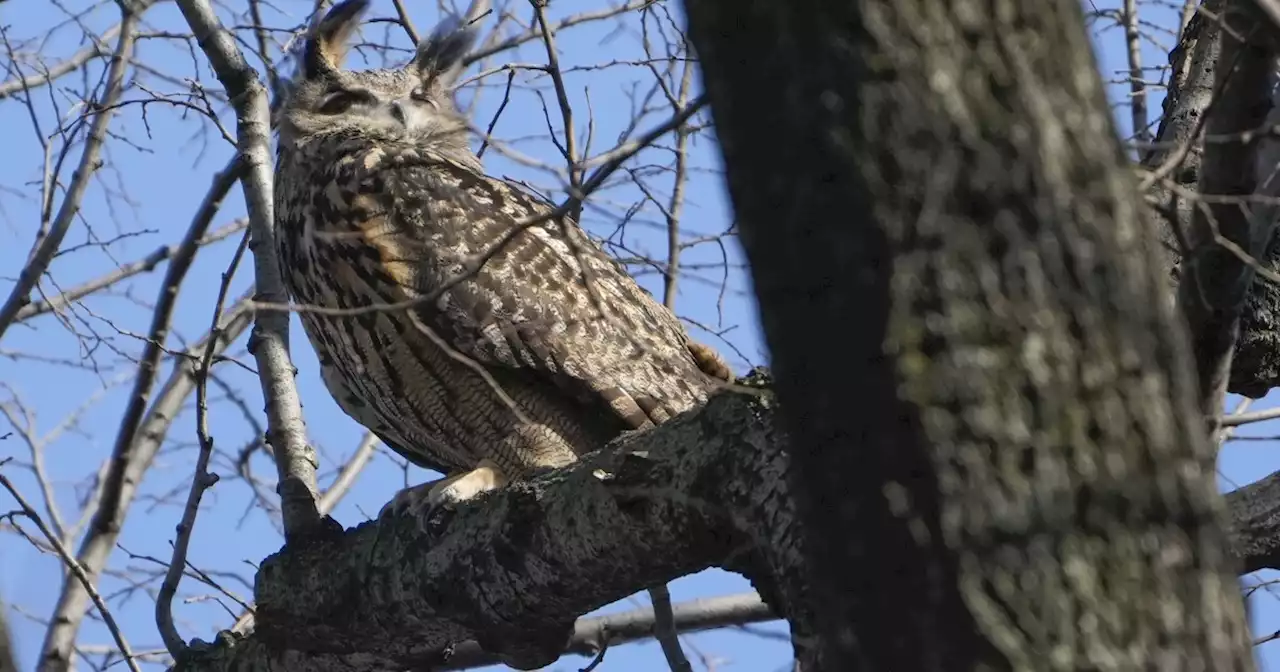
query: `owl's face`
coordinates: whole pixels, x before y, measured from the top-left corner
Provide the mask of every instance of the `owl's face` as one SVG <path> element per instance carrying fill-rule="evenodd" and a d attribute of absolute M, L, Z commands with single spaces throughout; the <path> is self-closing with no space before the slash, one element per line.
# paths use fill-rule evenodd
<path fill-rule="evenodd" d="M 310 31 L 304 44 L 299 72 L 282 112 L 280 134 L 282 144 L 299 145 L 315 138 L 334 135 L 367 137 L 372 140 L 466 147 L 466 125 L 453 100 L 453 88 L 463 68 L 462 61 L 474 41 L 476 30 L 455 18 L 447 19 L 419 44 L 414 58 L 402 68 L 352 72 L 339 68 L 347 52 L 347 44 L 370 0 L 347 0 L 335 6 Z"/>

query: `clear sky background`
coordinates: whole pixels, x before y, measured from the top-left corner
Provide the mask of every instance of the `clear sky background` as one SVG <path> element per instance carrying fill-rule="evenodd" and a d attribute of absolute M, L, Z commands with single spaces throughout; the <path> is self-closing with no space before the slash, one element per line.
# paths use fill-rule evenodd
<path fill-rule="evenodd" d="M 68 313 L 65 323 L 50 315 L 12 327 L 0 345 L 0 402 L 20 402 L 33 412 L 36 433 L 53 432 L 70 412 L 87 408 L 47 449 L 46 459 L 59 506 L 71 520 L 101 463 L 110 453 L 137 354 L 164 267 L 127 285 L 128 291 L 93 297 Z M 105 273 L 180 238 L 216 172 L 233 151 L 203 119 L 161 104 L 125 107 L 111 128 L 131 142 L 112 141 L 102 170 L 64 247 L 106 240 L 58 257 L 41 289 L 49 294 Z M 153 597 L 160 580 L 138 581 L 157 567 L 145 556 L 166 559 L 194 463 L 195 413 L 179 417 L 130 514 L 111 568 L 132 574 L 103 577 L 102 590 L 136 652 L 162 649 L 153 620 Z M 188 560 L 246 599 L 251 598 L 252 566 L 281 546 L 278 523 L 254 504 L 253 491 L 232 467 L 235 457 L 256 435 L 231 397 L 214 389 L 210 425 L 220 453 L 212 467 L 224 479 L 206 495 Z M 643 55 L 641 27 L 635 18 L 563 31 L 558 37 L 562 67 L 608 64 L 567 74 L 580 139 L 586 135 L 589 108 L 593 155 L 613 146 L 633 115 L 635 86 L 643 93 L 653 75 L 633 63 Z M 676 312 L 721 334 L 690 326 L 695 337 L 719 348 L 740 372 L 767 360 L 735 242 L 702 244 L 687 250 Z M 11 98 L 0 106 L 0 184 L 0 292 L 6 292 L 26 256 L 38 218 L 39 149 L 28 108 Z M 11 533 L 0 534 L 0 584 L 24 669 L 30 670 L 61 581 L 59 563 Z M 65 25 L 68 11 L 97 33 L 118 20 L 111 2 L 90 11 L 89 1 L 10 0 L 0 5 L 0 22 L 12 42 L 40 36 L 50 63 L 80 48 L 80 29 Z M 314 356 L 295 318 L 291 341 L 310 436 L 320 450 L 322 487 L 354 450 L 363 431 L 340 411 L 321 385 Z M 790 661 L 785 623 L 773 623 L 750 631 L 726 630 L 685 637 L 683 643 L 696 668 L 747 672 L 784 670 Z M 731 224 L 714 145 L 704 133 L 690 148 L 692 171 L 681 233 L 689 240 L 715 237 Z M 204 333 L 236 237 L 202 251 L 183 286 L 169 345 L 177 349 Z M 419 469 L 403 470 L 386 451 L 373 461 L 332 515 L 348 527 L 372 517 L 398 488 L 435 477 Z M 516 90 L 494 133 L 524 154 L 557 164 L 555 149 L 545 140 L 546 122 L 538 97 L 528 90 Z M 173 609 L 182 636 L 208 639 L 234 620 L 235 605 L 188 579 Z M 1224 490 L 1255 480 L 1280 468 L 1280 454 L 1273 442 L 1235 442 L 1221 453 Z M 199 68 L 204 82 L 214 82 L 196 45 L 155 35 L 138 45 L 141 59 L 174 78 L 188 78 Z M 657 209 L 648 206 L 630 220 L 615 254 L 645 253 L 665 259 L 665 225 Z M 745 579 L 711 569 L 672 583 L 673 601 L 748 591 Z M 598 194 L 584 221 L 595 234 L 612 236 L 620 212 L 640 197 L 636 186 L 620 186 Z M 634 644 L 611 649 L 600 669 L 617 672 L 649 672 L 666 668 L 656 644 Z M 214 370 L 261 424 L 261 394 L 253 375 L 230 363 Z M 559 183 L 550 173 L 529 168 L 491 151 L 485 158 L 487 168 L 555 190 Z M 56 87 L 35 97 L 34 111 L 47 137 L 72 104 Z M 1280 605 L 1268 590 L 1258 590 L 1252 598 L 1254 631 L 1259 637 L 1280 629 Z M 1103 76 L 1119 82 L 1125 69 L 1122 37 L 1114 30 L 1099 32 Z M 506 75 L 485 78 L 473 118 L 486 124 L 500 103 Z M 305 19 L 311 0 L 276 0 L 266 20 L 275 25 L 296 25 Z M 186 31 L 176 7 L 168 2 L 147 13 L 146 32 Z M 602 6 L 594 0 L 555 0 L 548 11 L 552 20 Z M 435 2 L 410 2 L 411 16 L 424 34 L 438 17 Z M 95 619 L 86 619 L 80 642 L 101 647 L 111 644 L 106 629 Z M 214 229 L 245 214 L 238 186 L 214 221 Z M 1172 34 L 1143 45 L 1147 65 L 1164 65 Z M 4 468 L 32 501 L 40 502 L 38 484 L 18 465 Z M 545 64 L 541 43 L 531 42 L 501 60 Z M 655 148 L 632 160 L 632 168 L 669 165 L 671 152 Z M 0 456 L 30 461 L 26 446 L 13 437 L 0 443 Z M 180 84 L 145 75 L 140 81 L 158 94 L 182 91 Z M 250 464 L 271 489 L 275 470 L 260 452 Z M 1176 29 L 1176 14 L 1146 8 L 1145 20 Z M 671 176 L 652 171 L 645 181 L 654 192 L 669 193 Z M 250 284 L 253 270 L 247 259 L 233 282 L 233 296 Z M 549 81 L 522 72 L 515 81 L 549 92 Z M 640 131 L 661 123 L 669 113 L 659 109 L 637 124 Z M 624 611 L 648 602 L 643 594 L 604 608 Z M 642 284 L 661 297 L 660 275 L 641 273 Z M 550 669 L 577 670 L 587 661 L 568 656 Z M 379 0 L 370 16 L 392 16 L 390 1 Z M 230 352 L 252 367 L 242 339 Z M 1127 84 L 1110 87 L 1114 102 L 1127 99 Z M 651 32 L 664 22 L 668 35 L 683 19 L 652 21 Z M 1272 427 L 1253 425 L 1241 434 L 1265 436 Z M 1128 108 L 1116 107 L 1122 130 L 1128 132 Z M 392 28 L 392 45 L 409 47 L 399 29 Z M 560 128 L 552 95 L 546 95 L 554 126 Z M 368 27 L 365 38 L 376 42 L 383 27 Z M 1264 661 L 1277 654 L 1266 644 L 1257 650 Z M 0 494 L 0 515 L 12 507 Z M 138 89 L 126 95 L 128 101 L 146 96 Z M 233 129 L 233 117 L 224 112 L 222 122 Z M 0 416 L 0 436 L 11 429 Z M 352 66 L 367 67 L 357 53 Z M 92 82 L 101 65 L 88 68 Z M 1269 396 L 1255 410 L 1275 403 Z M 1149 107 L 1160 110 L 1158 94 Z"/>

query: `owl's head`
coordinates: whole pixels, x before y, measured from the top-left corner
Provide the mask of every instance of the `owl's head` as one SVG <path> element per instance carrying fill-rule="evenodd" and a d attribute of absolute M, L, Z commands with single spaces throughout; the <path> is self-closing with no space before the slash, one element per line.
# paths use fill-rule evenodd
<path fill-rule="evenodd" d="M 467 150 L 466 125 L 454 102 L 453 88 L 464 67 L 463 60 L 474 43 L 478 31 L 472 22 L 452 16 L 444 20 L 418 45 L 414 56 L 403 68 L 355 71 L 341 69 L 352 37 L 371 1 L 367 0 L 343 0 L 312 25 L 303 42 L 298 72 L 282 108 L 280 131 L 281 144 L 296 145 L 314 138 L 336 134 L 361 136 L 380 141 L 396 141 Z M 488 0 L 477 0 L 467 17 L 478 17 L 488 5 Z"/>

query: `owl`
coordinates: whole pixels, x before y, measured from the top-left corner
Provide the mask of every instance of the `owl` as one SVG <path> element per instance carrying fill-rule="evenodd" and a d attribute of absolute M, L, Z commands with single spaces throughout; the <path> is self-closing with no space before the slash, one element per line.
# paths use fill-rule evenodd
<path fill-rule="evenodd" d="M 677 318 L 644 290 L 568 217 L 552 217 L 555 207 L 509 181 L 487 176 L 469 144 L 469 129 L 453 100 L 453 90 L 477 29 L 460 18 L 445 19 L 420 45 L 404 68 L 352 72 L 342 68 L 348 42 L 369 0 L 345 0 L 312 25 L 303 43 L 299 69 L 280 112 L 275 191 L 277 250 L 286 285 L 320 363 L 323 382 L 343 411 L 412 463 L 446 474 L 446 479 L 401 490 L 387 506 L 418 511 L 461 501 L 549 468 L 566 465 L 625 431 L 651 427 L 704 402 L 715 387 L 733 376 L 715 351 L 691 340 Z"/>

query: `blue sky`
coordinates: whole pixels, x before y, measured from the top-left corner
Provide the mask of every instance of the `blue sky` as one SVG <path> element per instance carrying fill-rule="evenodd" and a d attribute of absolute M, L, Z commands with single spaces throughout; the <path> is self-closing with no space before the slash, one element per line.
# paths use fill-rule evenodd
<path fill-rule="evenodd" d="M 110 452 L 132 367 L 126 356 L 138 353 L 163 269 L 128 283 L 128 292 L 93 297 L 71 313 L 68 327 L 49 315 L 12 328 L 0 344 L 0 377 L 35 415 L 38 434 L 55 429 L 66 415 L 101 395 L 48 450 L 46 459 L 59 506 L 72 519 L 88 482 Z M 176 240 L 187 226 L 213 175 L 231 155 L 231 148 L 199 118 L 170 106 L 124 108 L 112 127 L 132 143 L 110 142 L 107 160 L 65 245 L 124 237 L 106 246 L 85 248 L 56 259 L 51 272 L 59 287 L 73 286 Z M 272 519 L 254 506 L 250 487 L 236 476 L 230 461 L 255 435 L 235 403 L 219 390 L 212 390 L 211 429 L 220 452 L 212 468 L 224 478 L 205 498 L 188 560 L 246 599 L 251 596 L 252 564 L 278 549 L 282 540 Z M 615 22 L 565 31 L 558 37 L 563 68 L 610 62 L 610 66 L 566 75 L 580 139 L 592 110 L 592 154 L 611 148 L 631 117 L 633 86 L 643 92 L 653 78 L 645 67 L 627 64 L 643 56 L 638 23 L 633 19 L 619 29 Z M 766 360 L 736 245 L 699 244 L 682 258 L 695 275 L 682 281 L 676 312 L 714 330 L 728 330 L 722 338 L 692 326 L 694 336 L 720 349 L 740 371 Z M 193 464 L 195 423 L 190 409 L 174 424 L 170 446 L 157 458 L 125 527 L 112 569 L 155 571 L 147 556 L 166 559 Z M 39 209 L 31 187 L 39 182 L 41 155 L 26 107 L 11 99 L 0 103 L 0 123 L 8 130 L 0 178 L 0 286 L 4 291 L 29 248 Z M 13 535 L 0 535 L 0 595 L 18 610 L 9 615 L 24 667 L 29 668 L 61 579 L 58 562 Z M 291 339 L 309 435 L 320 450 L 322 487 L 354 449 L 363 431 L 339 411 L 318 380 L 315 358 L 295 319 Z M 790 647 L 780 640 L 728 630 L 686 637 L 686 650 L 698 670 L 702 656 L 714 662 L 714 669 L 769 672 L 786 668 Z M 683 229 L 688 239 L 715 236 L 731 223 L 710 135 L 694 139 Z M 237 241 L 235 237 L 202 251 L 182 288 L 169 345 L 175 348 L 198 337 L 207 326 L 219 283 Z M 61 27 L 66 15 L 42 0 L 13 0 L 0 6 L 0 25 L 9 26 L 11 41 L 41 36 L 52 61 L 79 48 L 79 29 Z M 405 472 L 384 453 L 369 466 L 333 515 L 346 526 L 372 517 L 396 489 L 434 477 L 416 468 Z M 153 582 L 135 588 L 127 578 L 106 576 L 101 587 L 136 652 L 161 649 L 153 619 Z M 517 90 L 494 132 L 524 153 L 555 163 L 556 151 L 545 139 L 546 122 L 537 96 Z M 213 592 L 187 579 L 173 608 L 183 637 L 209 638 L 233 619 Z M 1242 485 L 1280 468 L 1280 454 L 1271 443 L 1243 442 L 1229 445 L 1222 453 L 1223 478 Z M 139 53 L 149 64 L 176 78 L 190 77 L 197 66 L 207 82 L 213 79 L 187 44 L 156 36 L 140 43 Z M 651 206 L 633 216 L 622 238 L 627 248 L 663 258 L 666 242 L 661 215 Z M 745 580 L 714 569 L 672 583 L 674 601 L 748 590 Z M 596 234 L 611 236 L 618 213 L 640 198 L 635 186 L 606 190 L 593 201 L 608 211 L 589 208 L 586 223 Z M 600 670 L 622 672 L 665 669 L 657 645 L 636 643 L 611 650 Z M 261 396 L 253 375 L 229 363 L 214 370 L 261 423 Z M 57 93 L 67 86 L 82 87 L 79 74 L 36 97 L 35 111 L 47 136 L 56 125 L 54 103 L 65 113 L 69 102 Z M 484 159 L 489 170 L 554 188 L 556 178 L 489 152 Z M 1259 636 L 1280 629 L 1280 607 L 1268 591 L 1257 591 L 1253 619 Z M 293 25 L 303 20 L 311 0 L 278 0 L 266 16 L 272 25 Z M 501 101 L 506 74 L 498 74 L 480 94 L 475 119 L 486 125 Z M 1123 43 L 1114 31 L 1102 35 L 1103 73 L 1111 80 L 1123 69 Z M 147 31 L 181 30 L 181 17 L 171 2 L 149 11 Z M 552 20 L 601 6 L 585 0 L 556 0 L 548 10 Z M 435 2 L 407 3 L 421 33 L 436 21 Z M 215 228 L 243 215 L 242 196 L 236 187 L 214 222 Z M 85 619 L 81 643 L 104 646 L 111 641 L 98 620 Z M 534 41 L 502 59 L 544 64 L 543 45 Z M 109 2 L 80 20 L 98 32 L 116 20 Z M 669 165 L 670 152 L 654 148 L 631 162 L 632 168 Z M 21 469 L 5 468 L 30 500 L 40 501 L 35 481 Z M 522 73 L 515 81 L 535 84 L 545 92 L 555 128 L 560 127 L 548 81 Z M 25 445 L 13 438 L 0 443 L 0 455 L 29 460 Z M 655 192 L 669 192 L 671 175 L 655 170 L 644 179 Z M 141 79 L 150 90 L 170 94 L 183 88 L 152 76 Z M 1165 45 L 1145 44 L 1147 64 L 1165 63 Z M 246 260 L 233 283 L 233 294 L 249 285 L 252 267 Z M 271 479 L 273 468 L 260 453 L 251 462 L 254 473 Z M 640 131 L 662 122 L 668 113 L 658 110 L 637 124 Z M 577 670 L 585 661 L 569 656 L 550 669 Z M 644 594 L 606 608 L 621 611 L 648 601 Z M 660 297 L 660 277 L 648 272 L 640 280 Z M 70 330 L 102 337 L 87 350 Z M 371 16 L 392 16 L 389 0 L 378 0 Z M 78 367 L 36 360 L 29 356 L 85 361 Z M 82 0 L 60 4 L 77 14 L 91 5 Z M 231 352 L 251 365 L 242 339 Z M 785 623 L 760 627 L 776 635 L 786 632 Z M 1113 100 L 1123 100 L 1128 89 L 1112 86 Z M 369 27 L 364 35 L 376 41 L 384 28 Z M 1146 17 L 1169 26 L 1171 13 Z M 410 46 L 396 28 L 391 44 Z M 0 403 L 12 401 L 11 391 L 0 387 Z M 1266 427 L 1251 427 L 1244 434 L 1265 435 Z M 1122 128 L 1128 125 L 1127 109 L 1119 109 Z M 725 257 L 732 267 L 723 283 Z M 366 67 L 357 53 L 351 64 Z M 0 514 L 10 507 L 0 496 Z"/>

